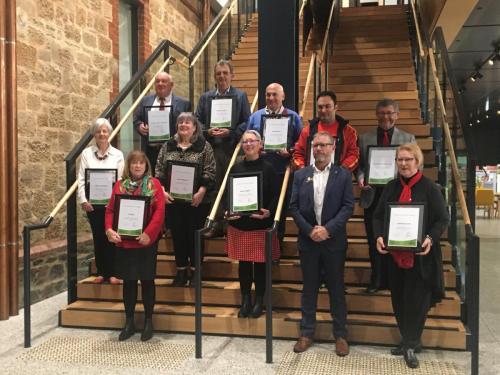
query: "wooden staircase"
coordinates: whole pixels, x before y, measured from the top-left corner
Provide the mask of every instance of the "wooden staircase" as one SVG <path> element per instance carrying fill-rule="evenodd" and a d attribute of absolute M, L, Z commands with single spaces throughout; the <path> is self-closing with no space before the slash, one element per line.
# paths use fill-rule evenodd
<path fill-rule="evenodd" d="M 401 106 L 401 119 L 398 126 L 415 134 L 425 151 L 426 176 L 437 177 L 428 124 L 422 124 L 409 43 L 404 8 L 397 6 L 371 8 L 343 9 L 339 31 L 336 38 L 330 80 L 331 86 L 338 94 L 340 113 L 352 122 L 360 134 L 376 127 L 374 112 L 377 100 L 384 97 L 399 99 Z M 369 296 L 364 292 L 370 277 L 367 240 L 362 218 L 363 210 L 356 203 L 355 212 L 348 225 L 349 242 L 345 274 L 347 297 L 349 339 L 353 342 L 371 344 L 393 345 L 398 343 L 400 338 L 392 310 L 389 291 L 381 291 Z M 206 240 L 203 273 L 203 333 L 263 337 L 265 333 L 265 316 L 258 319 L 241 319 L 237 317 L 240 300 L 237 263 L 227 258 L 224 252 L 224 238 Z M 296 244 L 297 229 L 292 220 L 288 218 L 281 262 L 273 267 L 273 337 L 294 339 L 299 336 L 301 282 L 301 273 Z M 157 303 L 155 307 L 154 322 L 157 331 L 194 333 L 194 289 L 169 286 L 176 271 L 171 238 L 160 240 L 156 285 Z M 108 328 L 119 329 L 124 325 L 124 309 L 121 299 L 121 285 L 92 284 L 93 275 L 78 283 L 78 301 L 60 310 L 60 325 L 67 327 Z M 446 298 L 430 311 L 422 338 L 423 346 L 465 350 L 466 333 L 460 318 L 460 299 L 455 290 L 456 274 L 451 262 L 452 255 L 449 243 L 442 240 Z M 247 91 L 250 103 L 257 88 L 257 20 L 255 18 L 232 58 L 236 71 L 234 85 Z M 326 289 L 320 289 L 318 306 L 316 337 L 321 340 L 332 341 L 328 296 Z M 392 23 L 389 32 L 379 26 L 373 19 Z M 141 325 L 143 307 L 138 303 L 136 320 Z M 354 185 L 355 196 L 359 198 L 359 189 Z M 92 261 L 90 275 L 94 274 L 95 266 Z M 301 75 L 301 85 L 306 77 Z M 308 112 L 311 113 L 312 97 Z"/>

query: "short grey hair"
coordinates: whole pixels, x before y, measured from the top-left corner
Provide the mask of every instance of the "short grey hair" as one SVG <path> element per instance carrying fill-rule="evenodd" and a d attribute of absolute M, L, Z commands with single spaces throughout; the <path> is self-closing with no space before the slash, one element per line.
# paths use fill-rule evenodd
<path fill-rule="evenodd" d="M 329 142 L 333 144 L 336 140 L 336 137 L 332 136 L 329 132 L 325 131 L 321 131 L 316 133 L 315 133 L 313 137 L 313 142 L 317 137 L 321 136 L 325 136 L 329 138 Z"/>
<path fill-rule="evenodd" d="M 260 143 L 262 140 L 261 134 L 258 131 L 254 130 L 246 130 L 243 134 L 240 141 L 241 143 L 243 140 L 243 136 L 244 138 L 245 134 L 251 134 L 255 136 Z"/>
<path fill-rule="evenodd" d="M 232 63 L 231 65 L 230 61 L 224 59 L 220 59 L 214 66 L 214 73 L 215 75 L 216 68 L 219 66 L 228 66 L 231 74 L 232 74 L 234 73 L 234 69 Z"/>
<path fill-rule="evenodd" d="M 110 133 L 113 131 L 113 128 L 110 123 L 108 119 L 104 118 L 97 118 L 94 123 L 90 126 L 90 131 L 92 135 L 95 135 L 99 128 L 104 124 Z"/>
<path fill-rule="evenodd" d="M 193 124 L 195 128 L 194 132 L 189 141 L 192 144 L 196 142 L 202 133 L 201 125 L 195 115 L 191 112 L 183 112 L 177 117 L 176 124 L 176 134 L 174 135 L 174 139 L 178 142 L 180 138 L 177 132 L 178 125 L 183 121 L 187 120 L 193 123 Z"/>
<path fill-rule="evenodd" d="M 376 111 L 377 111 L 382 107 L 393 106 L 395 112 L 399 112 L 399 104 L 396 100 L 388 98 L 384 98 L 377 103 L 376 107 Z"/>

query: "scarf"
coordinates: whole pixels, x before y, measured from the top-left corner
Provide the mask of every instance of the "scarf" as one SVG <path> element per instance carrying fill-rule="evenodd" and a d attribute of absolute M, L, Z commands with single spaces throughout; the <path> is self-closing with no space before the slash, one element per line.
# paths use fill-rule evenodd
<path fill-rule="evenodd" d="M 130 195 L 134 195 L 135 192 L 140 186 L 141 190 L 141 194 L 139 195 L 146 196 L 154 196 L 154 185 L 151 176 L 144 176 L 140 182 L 134 181 L 129 177 L 126 178 L 120 181 L 120 192 Z"/>
<path fill-rule="evenodd" d="M 411 269 L 414 265 L 414 253 L 409 251 L 398 251 L 392 251 L 391 254 L 395 262 L 399 268 L 406 269 Z M 400 182 L 403 187 L 403 189 L 399 197 L 398 202 L 411 202 L 411 189 L 422 177 L 422 172 L 419 171 L 409 180 L 407 184 L 400 175 Z"/>

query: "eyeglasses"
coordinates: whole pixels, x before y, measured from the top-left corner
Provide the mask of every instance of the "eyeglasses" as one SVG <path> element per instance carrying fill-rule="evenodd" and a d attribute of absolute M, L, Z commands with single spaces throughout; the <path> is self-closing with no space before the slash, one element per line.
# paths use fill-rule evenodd
<path fill-rule="evenodd" d="M 377 112 L 377 115 L 382 116 L 391 116 L 399 112 Z"/>
<path fill-rule="evenodd" d="M 414 158 L 396 158 L 397 163 L 407 163 L 411 162 L 416 159 Z"/>
<path fill-rule="evenodd" d="M 316 143 L 318 144 L 313 144 L 312 147 L 315 148 L 324 148 L 328 146 L 332 146 L 334 144 L 332 143 Z"/>
<path fill-rule="evenodd" d="M 252 144 L 260 142 L 261 141 L 255 140 L 246 140 L 241 142 L 243 146 L 244 145 L 252 145 Z"/>

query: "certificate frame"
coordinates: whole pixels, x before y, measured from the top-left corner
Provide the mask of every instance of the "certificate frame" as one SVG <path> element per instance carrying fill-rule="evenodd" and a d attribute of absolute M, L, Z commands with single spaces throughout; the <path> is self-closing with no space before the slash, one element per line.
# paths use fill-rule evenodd
<path fill-rule="evenodd" d="M 90 201 L 90 173 L 114 173 L 114 179 L 112 183 L 111 191 L 118 178 L 118 170 L 115 168 L 85 168 L 85 196 L 88 202 L 93 205 L 106 205 L 109 201 L 110 196 L 107 200 L 97 201 L 96 200 Z"/>
<path fill-rule="evenodd" d="M 165 111 L 168 109 L 169 115 L 169 133 L 168 137 L 149 138 L 151 137 L 148 133 L 147 140 L 150 145 L 151 144 L 161 144 L 169 140 L 173 137 L 172 130 L 172 105 L 164 105 Z M 158 105 L 152 106 L 154 105 L 150 106 L 144 106 L 143 109 L 143 119 L 144 117 L 146 123 L 149 125 L 149 112 L 153 109 L 158 109 L 159 111 L 160 106 Z"/>
<path fill-rule="evenodd" d="M 370 181 L 370 173 L 371 167 L 370 163 L 372 152 L 375 150 L 389 150 L 394 151 L 394 161 L 396 158 L 397 149 L 400 145 L 390 145 L 386 146 L 376 145 L 369 145 L 367 148 L 367 158 L 366 175 L 365 180 L 368 185 L 375 186 L 384 186 L 393 179 L 397 178 L 398 170 L 396 161 L 394 164 L 394 171 L 393 178 L 389 180 L 383 181 Z"/>
<path fill-rule="evenodd" d="M 235 95 L 225 95 L 223 96 L 214 96 L 209 98 L 208 107 L 208 117 L 209 123 L 207 128 L 211 128 L 230 129 L 235 125 L 235 120 L 237 99 Z M 215 100 L 222 100 L 225 99 L 230 99 L 232 100 L 232 104 L 231 123 L 227 126 L 213 126 L 212 123 L 212 102 Z"/>
<path fill-rule="evenodd" d="M 151 200 L 151 196 L 134 195 L 120 194 L 116 194 L 114 203 L 113 226 L 113 230 L 117 232 L 121 237 L 123 239 L 134 239 L 143 232 L 147 225 L 149 220 L 149 208 Z M 121 207 L 121 205 L 124 200 L 137 200 L 144 201 L 144 214 L 142 218 L 142 228 L 141 233 L 126 233 L 120 230 L 118 226 L 119 224 L 119 218 Z"/>
<path fill-rule="evenodd" d="M 262 207 L 263 197 L 263 174 L 260 170 L 259 172 L 249 172 L 231 173 L 229 174 L 228 203 L 228 210 L 230 215 L 248 216 L 254 213 L 259 213 Z M 234 186 L 234 180 L 243 177 L 257 177 L 257 198 L 258 200 L 256 209 L 250 209 L 246 210 L 236 209 L 233 204 Z"/>
<path fill-rule="evenodd" d="M 181 166 L 190 167 L 194 168 L 194 175 L 193 182 L 192 195 L 194 195 L 197 191 L 199 189 L 201 169 L 199 164 L 190 162 L 169 160 L 166 166 L 166 191 L 172 194 L 170 191 L 171 187 L 172 175 L 172 166 Z M 176 194 L 174 197 L 174 203 L 177 201 L 192 202 L 192 197 L 189 199 Z"/>
<path fill-rule="evenodd" d="M 263 146 L 264 151 L 270 151 L 270 152 L 282 150 L 283 148 L 288 150 L 291 143 L 292 131 L 291 121 L 292 117 L 288 114 L 264 114 L 261 118 L 261 130 L 260 132 L 263 139 Z M 283 118 L 288 118 L 287 129 L 286 146 L 277 148 L 275 147 L 266 147 L 266 141 L 265 136 L 266 124 L 268 119 L 279 119 Z"/>
<path fill-rule="evenodd" d="M 408 251 L 417 253 L 422 251 L 422 244 L 425 236 L 424 229 L 426 224 L 425 222 L 426 204 L 422 202 L 388 202 L 386 204 L 384 228 L 384 232 L 385 236 L 384 241 L 386 245 L 386 249 L 390 251 Z M 389 237 L 389 231 L 391 223 L 392 211 L 395 208 L 418 208 L 419 210 L 418 224 L 416 244 L 406 243 L 408 244 L 394 244 L 398 241 L 391 241 Z"/>

